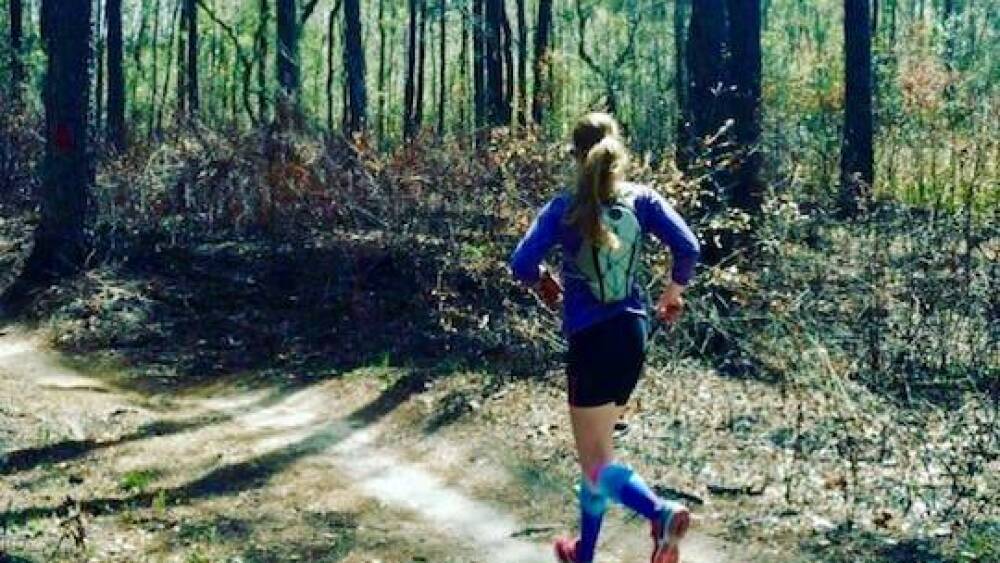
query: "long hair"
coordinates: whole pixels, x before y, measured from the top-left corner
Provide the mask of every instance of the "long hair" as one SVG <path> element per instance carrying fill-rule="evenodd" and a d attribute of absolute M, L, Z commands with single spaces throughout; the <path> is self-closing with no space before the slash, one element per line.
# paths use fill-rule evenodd
<path fill-rule="evenodd" d="M 576 196 L 566 219 L 567 224 L 576 227 L 585 240 L 602 247 L 618 248 L 620 242 L 600 221 L 601 205 L 614 199 L 618 182 L 622 180 L 628 160 L 628 152 L 620 138 L 619 127 L 614 118 L 605 113 L 591 113 L 580 119 L 573 131 L 573 149 L 579 161 Z"/>

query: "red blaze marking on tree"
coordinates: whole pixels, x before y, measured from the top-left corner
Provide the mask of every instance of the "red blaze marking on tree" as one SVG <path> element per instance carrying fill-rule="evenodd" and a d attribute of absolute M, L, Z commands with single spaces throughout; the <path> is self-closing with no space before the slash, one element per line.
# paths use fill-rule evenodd
<path fill-rule="evenodd" d="M 57 148 L 63 151 L 71 151 L 74 147 L 74 141 L 72 132 L 69 126 L 65 124 L 58 124 L 56 127 L 54 137 L 54 143 Z"/>

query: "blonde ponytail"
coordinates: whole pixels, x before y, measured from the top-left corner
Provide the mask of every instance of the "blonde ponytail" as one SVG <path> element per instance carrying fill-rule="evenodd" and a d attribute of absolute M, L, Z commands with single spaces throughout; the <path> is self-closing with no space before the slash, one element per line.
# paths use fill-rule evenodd
<path fill-rule="evenodd" d="M 577 154 L 583 156 L 579 160 L 577 190 L 573 205 L 567 217 L 567 223 L 576 227 L 584 239 L 598 246 L 617 249 L 621 241 L 603 225 L 600 218 L 602 204 L 612 201 L 616 197 L 617 183 L 623 179 L 628 159 L 627 149 L 618 137 L 617 123 L 608 114 L 590 114 L 580 121 L 574 131 L 574 143 Z"/>

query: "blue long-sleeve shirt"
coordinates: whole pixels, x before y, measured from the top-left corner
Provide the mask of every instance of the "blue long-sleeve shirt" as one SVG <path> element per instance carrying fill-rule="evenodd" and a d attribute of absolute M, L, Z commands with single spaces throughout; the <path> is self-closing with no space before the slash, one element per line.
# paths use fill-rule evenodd
<path fill-rule="evenodd" d="M 585 240 L 576 228 L 565 223 L 564 218 L 570 207 L 570 195 L 562 194 L 549 201 L 540 211 L 529 230 L 513 252 L 510 263 L 515 278 L 527 284 L 537 284 L 541 275 L 541 263 L 552 248 L 557 245 L 562 249 L 561 278 L 564 287 L 563 302 L 563 333 L 570 335 L 627 311 L 643 316 L 647 314 L 645 305 L 646 300 L 642 286 L 637 281 L 625 300 L 609 304 L 601 303 L 590 291 L 586 279 L 576 266 L 575 257 Z M 690 281 L 700 254 L 700 247 L 696 238 L 684 220 L 660 194 L 645 186 L 630 184 L 629 188 L 636 192 L 634 209 L 643 233 L 650 233 L 670 249 L 673 257 L 672 280 L 686 286 Z"/>

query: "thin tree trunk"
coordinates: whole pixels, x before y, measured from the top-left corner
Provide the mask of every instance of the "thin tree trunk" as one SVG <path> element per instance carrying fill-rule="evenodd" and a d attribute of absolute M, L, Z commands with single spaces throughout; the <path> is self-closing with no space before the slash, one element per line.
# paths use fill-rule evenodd
<path fill-rule="evenodd" d="M 552 0 L 540 0 L 539 7 L 538 23 L 536 29 L 534 50 L 534 89 L 532 107 L 532 116 L 535 123 L 541 124 L 546 110 L 552 99 L 552 95 L 549 83 L 546 79 L 549 65 L 549 44 L 552 27 Z"/>
<path fill-rule="evenodd" d="M 473 0 L 473 76 L 474 98 L 474 118 L 476 130 L 480 128 L 487 122 L 486 110 L 487 102 L 485 72 L 486 44 L 485 21 L 485 0 Z"/>
<path fill-rule="evenodd" d="M 277 41 L 276 62 L 277 76 L 279 88 L 279 122 L 285 125 L 293 124 L 297 127 L 301 119 L 301 87 L 299 37 L 300 32 L 299 19 L 296 0 L 277 0 L 276 5 Z"/>
<path fill-rule="evenodd" d="M 125 114 L 125 79 L 123 61 L 123 45 L 121 0 L 106 0 L 106 15 L 108 27 L 108 94 L 107 139 L 112 148 L 118 152 L 123 152 L 126 147 Z"/>
<path fill-rule="evenodd" d="M 93 178 L 88 148 L 89 80 L 91 44 L 91 2 L 85 1 L 43 0 L 41 11 L 41 37 L 47 56 L 47 70 L 43 93 L 46 121 L 46 149 L 41 171 L 41 211 L 39 223 L 34 233 L 35 244 L 18 279 L 6 290 L 0 303 L 7 314 L 17 313 L 27 302 L 33 290 L 45 286 L 51 281 L 77 272 L 84 264 L 86 253 L 85 220 L 90 187 Z"/>
<path fill-rule="evenodd" d="M 191 116 L 197 115 L 200 106 L 199 93 L 198 64 L 198 55 L 199 49 L 197 9 L 195 0 L 185 0 L 187 13 L 186 26 L 188 34 L 187 47 L 187 62 L 186 66 L 187 76 L 186 82 L 188 101 L 188 109 Z"/>
<path fill-rule="evenodd" d="M 11 81 L 12 91 L 17 101 L 20 97 L 20 89 L 23 76 L 22 50 L 23 46 L 23 13 L 22 0 L 10 0 L 9 9 L 10 34 L 11 56 Z"/>
<path fill-rule="evenodd" d="M 467 120 L 468 86 L 468 44 L 470 40 L 468 20 L 469 16 L 469 12 L 463 7 L 461 11 L 461 43 L 459 57 L 459 84 L 461 95 L 458 100 L 458 114 L 459 130 L 464 131 L 468 125 Z"/>
<path fill-rule="evenodd" d="M 177 66 L 176 86 L 177 120 L 184 120 L 187 115 L 188 90 L 186 84 L 187 74 L 186 70 L 187 54 L 187 41 L 188 37 L 185 32 L 187 28 L 188 20 L 188 4 L 187 0 L 180 0 L 180 14 L 178 40 L 176 56 Z"/>
<path fill-rule="evenodd" d="M 486 0 L 485 21 L 485 69 L 486 73 L 485 82 L 485 87 L 487 122 L 490 126 L 497 126 L 505 123 L 504 100 L 504 61 L 502 49 L 503 43 L 502 16 L 503 0 Z"/>
<path fill-rule="evenodd" d="M 179 21 L 180 7 L 179 1 L 175 7 L 171 20 L 170 27 L 170 33 L 167 48 L 168 57 L 160 95 L 161 103 L 158 111 L 156 129 L 158 137 L 162 133 L 163 119 L 163 111 L 167 103 L 167 93 L 169 89 L 170 80 L 174 62 L 176 60 L 173 54 L 174 43 L 177 38 L 177 29 Z"/>
<path fill-rule="evenodd" d="M 512 123 L 515 92 L 515 64 L 513 52 L 513 34 L 505 4 L 505 0 L 500 0 L 499 5 L 502 36 L 502 54 L 504 62 L 504 75 L 503 79 L 504 89 L 504 95 L 501 109 L 503 124 L 508 125 Z"/>
<path fill-rule="evenodd" d="M 158 74 L 158 60 L 160 33 L 160 22 L 161 0 L 155 0 L 153 26 L 152 53 L 152 85 L 150 95 L 149 131 L 152 136 L 157 130 L 156 120 L 159 110 L 157 106 Z"/>
<path fill-rule="evenodd" d="M 385 18 L 385 0 L 379 0 L 378 14 L 379 40 L 380 45 L 379 50 L 378 93 L 378 109 L 377 132 L 379 142 L 384 143 L 385 139 L 386 125 L 386 99 L 387 95 L 386 84 L 386 53 L 388 46 L 386 42 L 387 32 Z"/>
<path fill-rule="evenodd" d="M 440 0 L 439 27 L 439 50 L 438 117 L 437 132 L 439 137 L 444 135 L 445 125 L 445 110 L 447 82 L 446 66 L 447 46 L 446 23 L 446 0 Z"/>
<path fill-rule="evenodd" d="M 416 60 L 417 56 L 418 10 L 417 3 L 421 0 L 408 0 L 409 14 L 407 64 L 404 91 L 404 138 L 408 140 L 412 139 L 415 133 L 415 112 L 414 103 L 416 88 Z"/>
<path fill-rule="evenodd" d="M 527 38 L 528 34 L 527 27 L 525 9 L 525 0 L 517 0 L 516 4 L 517 12 L 518 36 L 517 81 L 517 124 L 524 127 L 527 123 L 529 118 L 529 113 L 527 87 L 528 80 L 527 71 L 527 53 L 528 49 Z"/>
<path fill-rule="evenodd" d="M 345 65 L 347 72 L 350 112 L 347 127 L 349 133 L 361 132 L 367 128 L 367 101 L 365 52 L 362 37 L 362 27 L 359 0 L 344 0 L 345 34 Z"/>
<path fill-rule="evenodd" d="M 427 47 L 427 0 L 420 0 L 420 11 L 419 15 L 420 21 L 418 40 L 418 66 L 415 101 L 415 121 L 418 129 L 422 128 L 423 122 L 425 98 Z"/>
<path fill-rule="evenodd" d="M 855 216 L 862 210 L 863 200 L 871 191 L 874 182 L 873 125 L 872 106 L 873 88 L 869 0 L 845 0 L 844 24 L 845 44 L 845 122 L 841 161 L 841 185 L 840 212 L 846 216 Z"/>
<path fill-rule="evenodd" d="M 255 54 L 258 63 L 257 78 L 257 91 L 258 113 L 260 120 L 266 122 L 268 118 L 267 79 L 268 40 L 267 33 L 267 27 L 270 16 L 268 0 L 260 0 L 258 11 L 258 26 L 255 36 Z"/>
<path fill-rule="evenodd" d="M 105 89 L 105 59 L 104 55 L 105 47 L 104 31 L 105 13 L 104 7 L 106 3 L 102 0 L 97 0 L 95 33 L 96 37 L 95 62 L 96 70 L 96 83 L 94 97 L 93 99 L 95 107 L 92 121 L 92 125 L 95 131 L 99 134 L 102 130 L 104 111 Z"/>
<path fill-rule="evenodd" d="M 335 25 L 337 17 L 336 10 L 332 9 L 329 13 L 327 31 L 327 75 L 326 79 L 325 92 L 327 100 L 327 113 L 326 117 L 327 125 L 327 129 L 331 131 L 334 129 L 334 98 L 333 94 L 334 76 L 334 41 Z"/>

